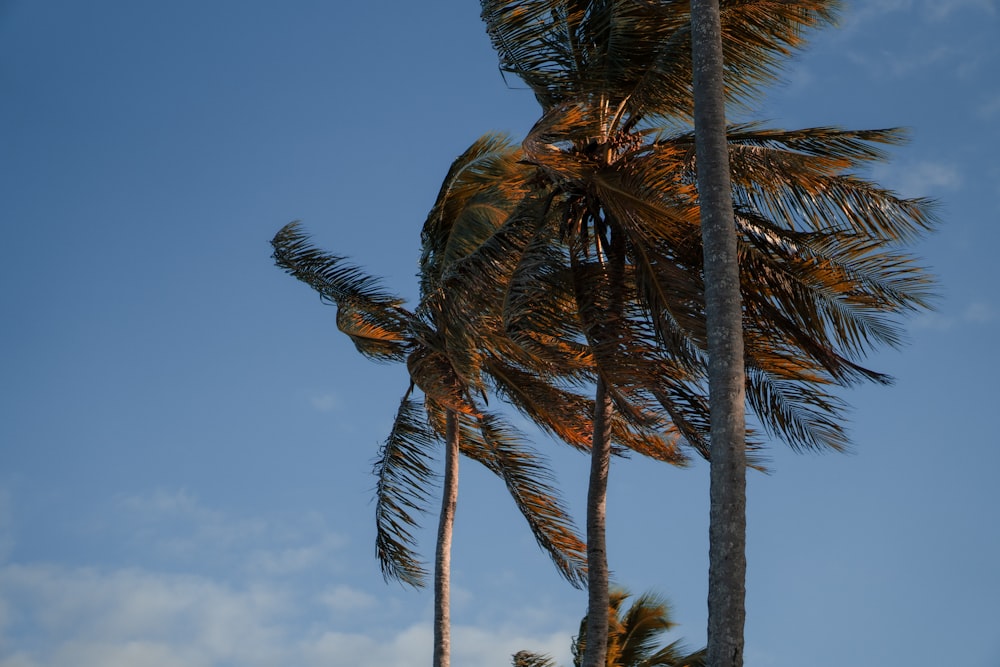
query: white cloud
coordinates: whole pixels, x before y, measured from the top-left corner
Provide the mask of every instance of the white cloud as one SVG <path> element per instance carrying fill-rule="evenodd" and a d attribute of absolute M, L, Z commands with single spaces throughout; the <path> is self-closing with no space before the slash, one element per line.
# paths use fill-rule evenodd
<path fill-rule="evenodd" d="M 432 650 L 432 629 L 430 624 L 417 624 L 405 629 L 387 641 L 381 641 L 361 635 L 330 632 L 323 635 L 305 650 L 308 665 L 325 665 L 329 667 L 363 667 L 389 664 L 395 667 L 421 667 L 429 661 Z M 569 649 L 571 638 L 569 632 L 539 636 L 502 630 L 457 626 L 452 629 L 452 663 L 459 665 L 474 665 L 478 667 L 509 667 L 512 655 L 521 649 L 551 654 L 561 664 L 571 664 Z"/>
<path fill-rule="evenodd" d="M 915 329 L 929 329 L 937 331 L 949 331 L 955 327 L 956 321 L 954 317 L 948 316 L 935 312 L 924 312 L 914 317 L 912 323 Z"/>
<path fill-rule="evenodd" d="M 53 565 L 9 565 L 0 569 L 0 600 L 17 611 L 5 637 L 3 660 L 30 660 L 41 666 L 72 665 L 79 667 L 124 667 L 139 664 L 165 667 L 173 664 L 190 666 L 235 663 L 249 665 L 277 664 L 268 660 L 280 647 L 283 630 L 278 622 L 292 615 L 295 608 L 285 591 L 254 583 L 238 589 L 200 576 L 156 573 L 133 569 L 105 572 L 90 568 L 70 568 Z M 19 636 L 11 636 L 11 627 L 17 627 Z"/>
<path fill-rule="evenodd" d="M 346 537 L 329 529 L 323 517 L 317 513 L 284 517 L 234 517 L 202 505 L 195 497 L 184 490 L 168 491 L 159 490 L 147 495 L 122 497 L 118 505 L 129 514 L 129 523 L 139 524 L 133 537 L 139 547 L 156 552 L 158 557 L 180 563 L 203 561 L 210 555 L 212 561 L 265 576 L 288 576 L 319 567 L 327 569 L 338 566 L 338 553 L 350 542 Z"/>
<path fill-rule="evenodd" d="M 90 567 L 73 564 L 28 562 L 0 563 L 0 667 L 232 667 L 369 667 L 425 665 L 431 657 L 430 594 L 400 597 L 384 587 L 372 592 L 330 566 L 345 541 L 327 529 L 319 516 L 237 518 L 204 505 L 190 493 L 180 490 L 121 497 L 116 507 L 125 526 L 139 525 L 136 539 L 153 555 L 166 544 L 182 543 L 186 546 L 159 559 L 140 557 L 143 567 Z M 568 648 L 576 616 L 560 616 L 546 603 L 523 609 L 499 608 L 456 586 L 452 645 L 455 663 L 487 667 L 508 667 L 512 653 L 524 649 L 553 653 L 563 664 L 569 664 Z M 462 618 L 477 625 L 461 625 Z"/>
<path fill-rule="evenodd" d="M 990 15 L 996 14 L 996 5 L 995 0 L 923 0 L 922 5 L 922 9 L 930 19 L 935 22 L 941 21 L 945 19 L 955 12 L 968 8 L 981 10 Z"/>
<path fill-rule="evenodd" d="M 214 667 L 237 664 L 248 667 L 385 667 L 425 666 L 431 654 L 431 625 L 416 622 L 399 629 L 373 628 L 370 633 L 339 631 L 332 620 L 328 625 L 303 616 L 302 601 L 280 586 L 250 581 L 232 585 L 199 576 L 170 574 L 134 569 L 107 571 L 49 565 L 8 565 L 0 568 L 0 601 L 14 609 L 19 636 L 6 635 L 0 643 L 0 667 Z M 491 667 L 509 667 L 511 654 L 522 649 L 550 652 L 567 664 L 570 632 L 536 635 L 524 624 L 517 628 L 508 623 L 497 627 L 481 628 L 458 625 L 453 628 L 453 654 L 455 663 Z M 321 596 L 328 606 L 340 611 L 376 605 L 375 598 L 351 587 L 340 584 Z"/>
<path fill-rule="evenodd" d="M 337 614 L 351 613 L 363 609 L 370 609 L 377 606 L 377 598 L 361 590 L 345 585 L 340 585 L 319 595 L 320 602 L 325 606 Z"/>
<path fill-rule="evenodd" d="M 848 51 L 845 56 L 852 62 L 877 77 L 901 78 L 911 74 L 924 72 L 930 67 L 953 58 L 956 54 L 955 50 L 948 46 L 941 46 L 931 49 L 925 49 L 916 54 L 912 53 L 895 52 L 884 50 L 877 52 L 868 52 Z"/>

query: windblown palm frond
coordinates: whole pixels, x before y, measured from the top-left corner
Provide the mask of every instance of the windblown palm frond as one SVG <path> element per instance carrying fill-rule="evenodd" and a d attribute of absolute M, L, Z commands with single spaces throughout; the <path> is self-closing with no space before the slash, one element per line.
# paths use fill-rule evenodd
<path fill-rule="evenodd" d="M 631 595 L 626 589 L 616 588 L 609 593 L 609 636 L 606 667 L 704 667 L 704 650 L 689 652 L 679 640 L 658 649 L 657 645 L 662 635 L 675 628 L 669 605 L 664 598 L 653 593 L 647 593 L 635 598 L 627 610 L 624 605 Z M 571 646 L 575 667 L 581 667 L 587 641 L 587 617 L 583 618 L 580 629 Z M 550 657 L 525 651 L 515 655 L 515 665 L 553 665 Z M 517 663 L 518 656 L 525 662 Z M 543 662 L 530 662 L 537 659 Z"/>
<path fill-rule="evenodd" d="M 435 478 L 430 465 L 430 451 L 437 444 L 438 436 L 428 425 L 419 405 L 410 398 L 412 384 L 401 402 L 388 437 L 380 449 L 373 473 L 377 480 L 376 491 L 376 553 L 384 576 L 415 587 L 422 586 L 426 577 L 426 571 L 420 559 L 414 552 L 415 540 L 412 530 L 418 526 L 417 514 L 426 512 L 430 488 Z"/>
<path fill-rule="evenodd" d="M 351 338 L 360 353 L 379 361 L 398 361 L 403 359 L 407 352 L 408 325 L 412 315 L 402 307 L 403 300 L 385 291 L 378 280 L 347 261 L 345 257 L 329 254 L 314 247 L 297 222 L 292 222 L 281 229 L 272 240 L 273 258 L 278 266 L 316 291 L 323 301 L 337 306 L 337 324 L 339 329 Z"/>
<path fill-rule="evenodd" d="M 599 95 L 608 118 L 627 115 L 635 121 L 652 116 L 674 120 L 688 118 L 692 114 L 690 8 L 688 0 L 604 0 L 596 3 L 579 0 L 481 0 L 482 17 L 500 60 L 500 70 L 518 76 L 533 90 L 544 111 L 567 101 L 592 100 Z M 742 103 L 757 98 L 762 88 L 773 80 L 783 60 L 803 43 L 803 32 L 832 21 L 839 3 L 833 0 L 724 0 L 720 3 L 729 100 Z"/>
<path fill-rule="evenodd" d="M 509 214 L 510 205 L 525 194 L 525 166 L 519 163 L 520 151 L 507 136 L 493 133 L 485 135 L 477 140 L 452 163 L 421 231 L 421 293 L 426 297 L 441 289 L 444 269 L 472 252 L 489 236 Z"/>
<path fill-rule="evenodd" d="M 512 663 L 513 667 L 557 667 L 557 664 L 551 656 L 535 653 L 528 651 L 520 651 L 512 657 Z"/>
<path fill-rule="evenodd" d="M 563 371 L 555 359 L 542 362 L 509 339 L 502 329 L 501 310 L 504 276 L 497 275 L 498 290 L 482 297 L 480 310 L 462 312 L 454 308 L 442 278 L 497 230 L 527 191 L 525 175 L 531 168 L 519 162 L 520 152 L 503 135 L 487 134 L 454 161 L 422 231 L 421 302 L 414 313 L 403 308 L 401 300 L 383 291 L 379 282 L 342 258 L 315 249 L 295 222 L 281 230 L 272 243 L 278 265 L 317 291 L 325 301 L 337 304 L 337 324 L 365 355 L 381 360 L 405 360 L 411 383 L 374 468 L 377 481 L 376 494 L 377 552 L 384 575 L 410 585 L 421 585 L 426 574 L 415 552 L 414 528 L 427 500 L 426 484 L 433 478 L 428 460 L 430 447 L 445 436 L 446 414 L 454 415 L 463 426 L 460 450 L 502 477 L 542 548 L 548 551 L 560 572 L 575 585 L 580 585 L 585 571 L 584 544 L 575 534 L 543 461 L 530 453 L 499 417 L 479 410 L 477 397 L 492 386 L 499 392 L 517 393 L 524 401 L 533 394 L 536 414 L 547 414 L 547 428 L 581 447 L 581 426 L 567 422 L 567 413 L 555 414 L 559 408 L 582 404 L 564 388 L 546 385 L 557 368 L 562 382 L 581 382 L 580 362 Z M 423 394 L 423 412 L 410 397 L 415 385 Z M 571 360 L 580 351 L 565 350 L 559 361 Z"/>
<path fill-rule="evenodd" d="M 464 418 L 461 432 L 462 452 L 503 479 L 511 496 L 529 525 L 540 547 L 549 554 L 561 575 L 577 587 L 582 587 L 586 580 L 586 546 L 578 536 L 553 484 L 554 479 L 550 470 L 541 457 L 523 442 L 522 436 L 498 415 L 488 413 L 476 418 Z"/>

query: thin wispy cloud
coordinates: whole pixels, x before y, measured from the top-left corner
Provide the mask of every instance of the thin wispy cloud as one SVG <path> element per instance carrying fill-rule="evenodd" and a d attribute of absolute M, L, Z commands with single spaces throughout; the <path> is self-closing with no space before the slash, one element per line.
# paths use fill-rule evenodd
<path fill-rule="evenodd" d="M 324 517 L 317 513 L 300 514 L 293 517 L 236 517 L 203 505 L 191 494 L 184 490 L 170 491 L 159 490 L 146 495 L 121 497 L 119 504 L 123 511 L 122 520 L 134 526 L 133 539 L 137 548 L 143 548 L 165 560 L 181 564 L 197 562 L 207 556 L 231 570 L 237 568 L 268 576 L 286 576 L 318 567 L 326 569 L 335 568 L 340 561 L 339 554 L 350 542 L 346 537 L 329 528 Z"/>
<path fill-rule="evenodd" d="M 916 328 L 928 329 L 945 332 L 955 330 L 960 328 L 981 325 L 996 321 L 998 314 L 997 306 L 985 301 L 975 301 L 960 307 L 957 311 L 953 310 L 946 312 L 927 312 L 915 317 L 913 323 Z"/>
<path fill-rule="evenodd" d="M 932 22 L 940 22 L 959 12 L 967 9 L 984 13 L 990 16 L 997 15 L 997 4 L 995 0 L 869 0 L 852 4 L 851 11 L 845 13 L 845 23 L 850 27 L 893 13 L 908 13 Z"/>
<path fill-rule="evenodd" d="M 376 597 L 366 592 L 348 585 L 339 585 L 319 595 L 321 603 L 337 614 L 346 614 L 362 609 L 370 609 L 376 607 L 378 602 Z"/>
<path fill-rule="evenodd" d="M 7 609 L 7 628 L 16 623 L 19 637 L 0 635 L 0 667 L 215 667 L 237 664 L 248 667 L 385 667 L 417 667 L 426 664 L 431 648 L 432 629 L 428 622 L 414 623 L 372 634 L 339 631 L 333 623 L 328 627 L 302 622 L 303 601 L 286 588 L 252 580 L 226 585 L 207 577 L 127 569 L 107 571 L 46 565 L 0 567 L 0 609 Z M 491 667 L 509 667 L 511 655 L 522 648 L 553 653 L 568 663 L 569 630 L 539 635 L 523 624 L 484 628 L 456 625 L 453 629 L 453 650 L 455 663 Z M 339 586 L 321 597 L 324 603 L 341 614 L 362 612 L 376 604 L 374 597 L 347 586 Z"/>
<path fill-rule="evenodd" d="M 993 305 L 985 302 L 975 302 L 968 305 L 962 313 L 962 317 L 964 321 L 975 323 L 982 323 L 994 321 L 996 319 L 997 313 Z"/>
<path fill-rule="evenodd" d="M 874 165 L 872 170 L 874 179 L 905 197 L 914 197 L 933 196 L 939 193 L 959 190 L 963 185 L 963 179 L 958 167 L 953 163 L 924 160 L 903 161 Z"/>
<path fill-rule="evenodd" d="M 922 79 L 922 84 L 933 77 L 974 79 L 992 75 L 990 52 L 995 50 L 995 40 L 955 40 L 944 37 L 944 24 L 968 11 L 975 12 L 981 21 L 994 21 L 998 14 L 996 0 L 880 0 L 853 4 L 843 15 L 839 30 L 833 34 L 845 43 L 843 52 L 847 60 L 859 67 L 864 74 L 876 80 Z M 897 39 L 872 39 L 872 35 L 885 35 L 887 30 L 892 30 Z M 911 25 L 908 33 L 895 33 L 899 24 Z"/>
<path fill-rule="evenodd" d="M 318 411 L 327 413 L 336 411 L 341 408 L 342 402 L 337 396 L 331 393 L 328 393 L 310 398 L 310 405 Z"/>
<path fill-rule="evenodd" d="M 236 664 L 246 667 L 369 667 L 425 665 L 431 653 L 432 629 L 429 622 L 430 598 L 412 593 L 420 603 L 416 619 L 395 592 L 380 594 L 364 588 L 333 566 L 347 542 L 314 516 L 240 518 L 202 503 L 195 495 L 182 489 L 119 497 L 115 520 L 139 529 L 135 534 L 150 552 L 167 549 L 164 566 L 124 567 L 102 567 L 56 562 L 0 563 L 0 667 L 225 667 Z M 490 609 L 490 626 L 456 625 L 453 629 L 453 652 L 456 663 L 490 667 L 509 667 L 511 655 L 522 648 L 550 652 L 569 665 L 568 648 L 573 624 L 554 632 L 551 612 L 527 609 Z M 473 594 L 456 587 L 457 608 L 488 609 L 491 602 L 473 599 Z M 358 618 L 378 619 L 358 631 Z M 0 489 L 0 500 L 9 501 L 9 495 Z M 373 576 L 373 587 L 384 585 Z M 215 573 L 220 563 L 227 571 Z"/>

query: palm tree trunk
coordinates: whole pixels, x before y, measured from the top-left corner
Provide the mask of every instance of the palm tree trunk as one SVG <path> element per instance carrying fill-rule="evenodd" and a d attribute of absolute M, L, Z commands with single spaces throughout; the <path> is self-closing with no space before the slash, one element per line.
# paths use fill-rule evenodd
<path fill-rule="evenodd" d="M 746 508 L 745 397 L 741 307 L 736 232 L 733 214 L 727 145 L 719 0 L 692 0 L 691 8 L 697 173 L 704 250 L 711 426 L 710 519 L 707 665 L 711 667 L 742 667 L 745 617 L 746 533 Z"/>
<path fill-rule="evenodd" d="M 599 376 L 596 388 L 592 443 L 592 452 L 587 504 L 587 528 L 588 604 L 586 634 L 586 645 L 582 667 L 604 667 L 606 660 L 609 622 L 609 573 L 606 546 L 606 502 L 610 457 L 612 402 L 603 380 Z"/>
<path fill-rule="evenodd" d="M 439 520 L 435 564 L 434 609 L 434 634 L 433 667 L 450 667 L 450 564 L 453 529 L 458 490 L 459 434 L 457 415 L 449 409 L 446 417 L 445 470 L 442 494 L 442 504 Z"/>

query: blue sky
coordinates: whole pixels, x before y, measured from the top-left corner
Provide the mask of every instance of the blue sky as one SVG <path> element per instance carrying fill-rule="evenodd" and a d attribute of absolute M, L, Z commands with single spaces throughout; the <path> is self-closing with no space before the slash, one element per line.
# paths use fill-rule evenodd
<path fill-rule="evenodd" d="M 419 229 L 449 162 L 479 134 L 494 129 L 522 136 L 537 116 L 530 93 L 502 81 L 474 2 L 419 3 L 58 1 L 0 1 L 0 221 L 4 234 L 0 290 L 0 667 L 424 666 L 430 659 L 430 594 L 384 584 L 374 561 L 370 466 L 407 381 L 402 368 L 367 363 L 334 328 L 334 311 L 270 264 L 268 240 L 285 222 L 300 218 L 321 246 L 352 257 L 412 299 Z M 787 128 L 833 124 L 856 128 L 908 126 L 913 140 L 874 174 L 901 194 L 937 197 L 942 228 L 917 249 L 941 279 L 938 311 L 910 320 L 908 347 L 872 358 L 872 365 L 897 376 L 896 387 L 852 390 L 854 453 L 847 455 L 794 455 L 774 445 L 771 476 L 750 476 L 747 664 L 757 667 L 959 664 L 980 667 L 1000 665 L 996 602 L 1000 587 L 1000 494 L 996 418 L 999 307 L 993 268 L 1000 208 L 1000 7 L 995 0 L 873 0 L 847 4 L 839 28 L 817 34 L 752 116 Z M 569 664 L 568 646 L 585 604 L 584 594 L 565 585 L 536 547 L 497 479 L 464 463 L 454 555 L 454 664 L 500 667 L 520 648 L 549 651 Z M 609 489 L 609 557 L 616 581 L 636 591 L 655 589 L 672 599 L 680 637 L 703 644 L 707 569 L 707 466 L 680 471 L 631 459 L 614 464 Z M 576 516 L 582 515 L 587 461 L 540 437 Z M 420 534 L 430 554 L 432 530 Z"/>

